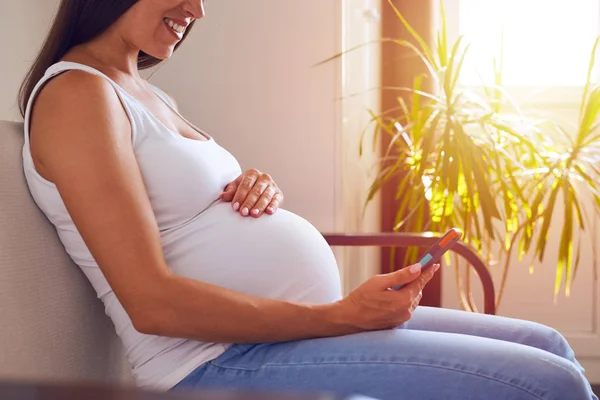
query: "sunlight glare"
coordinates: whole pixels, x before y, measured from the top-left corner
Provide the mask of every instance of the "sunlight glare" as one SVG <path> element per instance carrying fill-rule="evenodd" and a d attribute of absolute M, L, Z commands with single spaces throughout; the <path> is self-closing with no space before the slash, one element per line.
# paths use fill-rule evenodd
<path fill-rule="evenodd" d="M 546 85 L 567 86 L 578 86 L 584 83 L 593 42 L 599 33 L 600 22 L 600 0 L 459 0 L 459 33 L 464 34 L 471 45 L 465 65 L 466 70 L 461 83 L 468 85 L 481 85 L 481 76 L 487 84 L 493 83 L 493 59 L 498 53 L 502 29 L 504 25 L 504 84 L 511 86 L 542 86 Z"/>

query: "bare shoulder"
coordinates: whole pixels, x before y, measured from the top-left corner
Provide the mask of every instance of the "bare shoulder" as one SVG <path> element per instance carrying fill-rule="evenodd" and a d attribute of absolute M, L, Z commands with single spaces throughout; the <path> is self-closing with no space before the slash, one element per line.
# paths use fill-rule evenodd
<path fill-rule="evenodd" d="M 71 119 L 79 119 L 83 117 L 100 116 L 105 113 L 115 113 L 115 110 L 122 110 L 119 99 L 112 85 L 104 78 L 84 71 L 72 70 L 63 73 L 49 81 L 43 88 L 39 94 L 33 108 L 33 118 L 41 120 Z M 38 118 L 41 114 L 45 118 Z"/>
<path fill-rule="evenodd" d="M 131 139 L 131 126 L 119 98 L 111 84 L 103 77 L 79 70 L 72 70 L 63 73 L 49 81 L 40 92 L 32 108 L 30 135 L 32 155 L 40 173 L 48 180 L 52 180 L 45 167 L 50 163 L 50 158 L 56 159 L 80 151 L 84 145 L 99 147 L 124 143 Z"/>

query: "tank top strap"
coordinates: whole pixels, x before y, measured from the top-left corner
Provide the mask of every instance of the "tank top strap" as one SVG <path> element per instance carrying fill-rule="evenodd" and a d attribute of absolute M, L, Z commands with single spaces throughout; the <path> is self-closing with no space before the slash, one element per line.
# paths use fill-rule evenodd
<path fill-rule="evenodd" d="M 175 110 L 177 108 L 175 103 L 171 97 L 164 91 L 156 86 L 153 85 L 148 82 L 151 89 L 159 98 L 173 109 Z"/>

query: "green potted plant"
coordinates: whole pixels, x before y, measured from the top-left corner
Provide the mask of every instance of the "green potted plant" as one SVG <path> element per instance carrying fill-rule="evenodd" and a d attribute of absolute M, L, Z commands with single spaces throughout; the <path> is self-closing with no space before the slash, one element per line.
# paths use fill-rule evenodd
<path fill-rule="evenodd" d="M 511 255 L 516 251 L 520 258 L 528 254 L 542 262 L 547 251 L 550 222 L 560 214 L 564 222 L 558 250 L 558 264 L 556 268 L 555 295 L 559 293 L 563 283 L 567 296 L 578 267 L 582 240 L 577 240 L 577 249 L 573 248 L 575 235 L 586 232 L 591 214 L 583 209 L 581 199 L 587 196 L 594 198 L 595 212 L 600 211 L 600 134 L 598 119 L 600 112 L 600 86 L 591 82 L 598 40 L 593 46 L 581 107 L 577 132 L 571 135 L 554 121 L 535 118 L 523 112 L 502 87 L 502 51 L 494 61 L 494 82 L 483 86 L 483 90 L 461 86 L 459 82 L 469 47 L 463 36 L 452 43 L 448 42 L 443 1 L 441 1 L 441 27 L 434 46 L 429 46 L 405 19 L 391 1 L 387 1 L 412 38 L 409 42 L 391 37 L 380 40 L 408 48 L 420 58 L 428 73 L 415 77 L 412 87 L 382 89 L 402 92 L 395 109 L 377 113 L 370 109 L 372 120 L 365 132 L 372 132 L 374 141 L 382 134 L 389 135 L 390 144 L 382 156 L 382 167 L 372 184 L 365 203 L 370 202 L 376 193 L 395 178 L 398 201 L 394 230 L 405 232 L 443 232 L 452 227 L 460 227 L 464 233 L 464 241 L 471 245 L 486 259 L 505 259 L 496 301 L 500 303 L 506 282 Z M 406 253 L 405 264 L 415 260 L 417 248 Z M 432 83 L 433 90 L 424 90 L 423 79 Z"/>

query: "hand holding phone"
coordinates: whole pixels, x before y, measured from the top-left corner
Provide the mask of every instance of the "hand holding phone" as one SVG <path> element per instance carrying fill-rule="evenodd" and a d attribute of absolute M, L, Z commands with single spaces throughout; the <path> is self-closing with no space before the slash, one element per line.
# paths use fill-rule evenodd
<path fill-rule="evenodd" d="M 434 243 L 429 250 L 422 255 L 417 263 L 421 265 L 421 271 L 431 266 L 443 256 L 462 236 L 462 231 L 456 228 L 452 228 Z M 394 290 L 398 290 L 405 286 L 403 285 L 399 285 L 392 288 Z"/>

